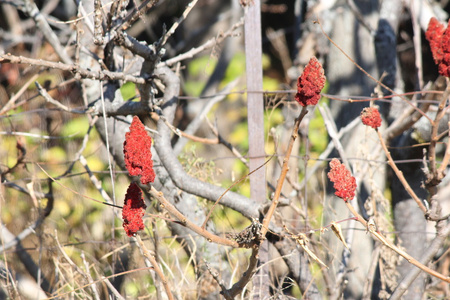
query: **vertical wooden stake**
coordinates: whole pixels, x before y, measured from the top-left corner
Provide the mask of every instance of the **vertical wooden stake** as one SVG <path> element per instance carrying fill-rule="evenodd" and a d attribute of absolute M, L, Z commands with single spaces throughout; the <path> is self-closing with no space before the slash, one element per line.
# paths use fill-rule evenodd
<path fill-rule="evenodd" d="M 246 63 L 248 114 L 249 153 L 249 160 L 250 172 L 263 165 L 265 160 L 264 141 L 264 104 L 262 78 L 262 52 L 260 0 L 248 1 L 245 14 L 245 43 Z M 265 167 L 263 167 L 250 176 L 250 190 L 252 199 L 261 204 L 266 200 L 266 188 Z M 269 286 L 268 265 L 259 269 L 253 280 L 253 288 L 254 294 L 253 299 L 262 299 L 269 295 Z M 268 242 L 264 241 L 261 246 L 259 252 L 259 260 L 258 267 L 269 261 Z"/>
<path fill-rule="evenodd" d="M 247 8 L 245 16 L 245 42 L 246 62 L 248 114 L 249 153 L 249 161 L 250 171 L 253 171 L 265 163 L 264 139 L 264 106 L 262 78 L 262 48 L 261 35 L 260 12 L 260 0 L 255 0 Z M 265 167 L 263 167 L 250 176 L 251 198 L 260 203 L 264 203 L 266 196 L 266 188 Z"/>

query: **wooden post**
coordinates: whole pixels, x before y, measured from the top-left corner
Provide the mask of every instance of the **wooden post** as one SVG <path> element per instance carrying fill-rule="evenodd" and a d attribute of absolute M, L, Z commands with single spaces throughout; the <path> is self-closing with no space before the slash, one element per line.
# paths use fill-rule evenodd
<path fill-rule="evenodd" d="M 264 104 L 262 78 L 263 80 L 262 67 L 261 14 L 260 10 L 261 6 L 260 0 L 252 0 L 245 8 L 245 44 L 246 62 L 248 115 L 249 155 L 249 160 L 250 172 L 263 165 L 265 161 L 265 154 L 264 147 L 265 143 L 264 128 Z M 251 198 L 260 204 L 264 203 L 266 199 L 266 186 L 265 167 L 263 167 L 250 176 L 250 186 Z M 266 266 L 258 271 L 253 279 L 254 293 L 253 299 L 261 299 L 269 295 L 269 284 L 268 267 Z M 269 260 L 268 246 L 268 242 L 264 240 L 259 252 L 259 265 L 263 264 Z"/>

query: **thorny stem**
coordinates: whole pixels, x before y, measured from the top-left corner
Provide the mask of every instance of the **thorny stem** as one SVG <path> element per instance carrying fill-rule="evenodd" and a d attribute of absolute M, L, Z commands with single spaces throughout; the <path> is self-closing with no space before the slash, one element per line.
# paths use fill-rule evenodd
<path fill-rule="evenodd" d="M 293 147 L 294 143 L 298 136 L 298 132 L 299 126 L 301 122 L 304 117 L 308 112 L 307 107 L 303 106 L 298 118 L 296 119 L 292 133 L 287 150 L 285 157 L 283 160 L 283 164 L 280 176 L 278 180 L 273 199 L 271 204 L 265 216 L 263 221 L 263 225 L 261 231 L 261 235 L 265 236 L 268 230 L 270 221 L 272 217 L 279 202 L 279 198 L 281 194 L 281 190 L 289 168 L 288 166 L 289 160 Z"/>

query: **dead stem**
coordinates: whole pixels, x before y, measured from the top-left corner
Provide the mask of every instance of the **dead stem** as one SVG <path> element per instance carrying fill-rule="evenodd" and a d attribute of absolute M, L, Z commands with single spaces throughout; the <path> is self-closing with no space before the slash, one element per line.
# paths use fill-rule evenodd
<path fill-rule="evenodd" d="M 166 291 L 169 300 L 173 300 L 174 298 L 167 280 L 164 274 L 160 268 L 154 256 L 150 254 L 148 250 L 145 246 L 142 240 L 138 234 L 136 237 L 139 247 L 142 251 L 143 255 L 149 260 L 160 279 Z"/>
<path fill-rule="evenodd" d="M 191 230 L 204 237 L 210 242 L 211 242 L 227 246 L 235 247 L 236 249 L 240 245 L 235 241 L 225 238 L 218 236 L 195 224 L 191 221 L 186 218 L 183 214 L 164 197 L 163 193 L 158 191 L 154 187 L 150 187 L 152 188 L 148 191 L 152 197 L 158 200 L 162 208 L 166 209 L 167 211 L 178 219 L 181 225 L 191 229 Z"/>
<path fill-rule="evenodd" d="M 402 173 L 398 168 L 395 163 L 389 151 L 379 130 L 377 129 L 376 128 L 377 135 L 378 133 L 379 140 L 383 149 L 388 160 L 388 163 L 391 167 L 400 181 L 403 185 L 405 189 L 408 193 L 415 201 L 419 207 L 423 212 L 425 215 L 427 212 L 427 210 L 423 203 L 412 189 Z"/>
<path fill-rule="evenodd" d="M 425 272 L 437 278 L 450 283 L 450 277 L 446 276 L 431 269 L 424 265 L 414 258 L 393 244 L 387 239 L 377 230 L 375 222 L 371 219 L 368 223 L 353 207 L 347 200 L 345 203 L 347 207 L 356 218 L 356 220 L 366 227 L 368 232 L 369 232 L 378 240 L 383 244 L 404 258 L 411 264 L 419 268 Z"/>
<path fill-rule="evenodd" d="M 298 132 L 299 126 L 301 122 L 304 117 L 308 112 L 307 107 L 303 106 L 298 118 L 296 119 L 292 133 L 287 150 L 285 157 L 283 161 L 283 164 L 280 176 L 278 180 L 274 195 L 272 201 L 271 205 L 268 210 L 267 214 L 265 216 L 263 221 L 263 225 L 261 231 L 261 235 L 264 237 L 268 230 L 270 221 L 274 213 L 279 201 L 279 198 L 281 194 L 281 190 L 289 168 L 288 167 L 289 160 L 293 147 L 294 143 L 298 136 Z"/>

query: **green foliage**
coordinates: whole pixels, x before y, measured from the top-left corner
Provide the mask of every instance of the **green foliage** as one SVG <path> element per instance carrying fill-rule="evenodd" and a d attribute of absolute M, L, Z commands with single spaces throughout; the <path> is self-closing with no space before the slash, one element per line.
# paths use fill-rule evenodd
<path fill-rule="evenodd" d="M 13 136 L 2 136 L 1 144 L 2 146 L 2 152 L 5 152 L 4 153 L 6 157 L 2 157 L 3 161 L 1 163 L 6 165 L 8 167 L 13 167 L 17 162 L 17 147 L 16 149 L 17 142 L 17 138 Z"/>
<path fill-rule="evenodd" d="M 249 147 L 248 140 L 248 124 L 246 121 L 240 123 L 236 125 L 233 131 L 229 137 L 229 142 L 236 146 L 243 151 L 248 151 L 248 145 Z"/>
<path fill-rule="evenodd" d="M 52 218 L 56 217 L 55 220 L 57 220 L 60 218 L 64 218 L 68 217 L 73 211 L 69 201 L 55 201 L 54 206 L 54 210 L 52 213 Z"/>
<path fill-rule="evenodd" d="M 277 90 L 279 87 L 279 81 L 276 79 L 271 78 L 266 76 L 264 76 L 263 79 L 263 89 L 269 91 L 273 90 Z"/>
<path fill-rule="evenodd" d="M 296 282 L 292 282 L 292 296 L 296 299 L 300 299 L 302 298 L 302 294 L 297 284 L 294 283 Z"/>
<path fill-rule="evenodd" d="M 120 91 L 124 100 L 127 101 L 135 97 L 136 97 L 136 87 L 135 83 L 129 82 L 127 82 L 120 87 Z"/>
<path fill-rule="evenodd" d="M 212 220 L 216 222 L 215 223 L 218 232 L 224 232 L 229 231 L 231 227 L 234 231 L 238 232 L 242 230 L 249 225 L 249 220 L 242 218 L 240 214 L 234 210 L 223 206 L 220 206 L 215 209 Z M 235 188 L 240 189 L 240 185 Z M 224 184 L 228 186 L 232 184 Z"/>
<path fill-rule="evenodd" d="M 188 142 L 185 148 L 187 150 L 180 154 L 179 158 L 185 170 L 189 175 L 209 183 L 216 184 L 215 178 L 220 171 L 213 160 L 207 160 L 202 156 L 197 153 L 204 153 L 206 147 L 199 144 L 195 143 Z"/>
<path fill-rule="evenodd" d="M 308 136 L 309 140 L 311 144 L 311 157 L 318 157 L 326 148 L 328 144 L 328 134 L 325 126 L 324 121 L 318 109 L 314 109 L 314 116 L 311 120 L 309 125 Z M 318 105 L 329 105 L 329 99 L 325 97 L 322 97 Z M 326 81 L 324 89 L 323 88 L 322 93 L 326 93 L 329 87 L 328 81 Z"/>
<path fill-rule="evenodd" d="M 245 54 L 242 52 L 240 52 L 235 54 L 227 68 L 222 84 L 225 85 L 232 81 L 243 74 L 245 71 Z"/>
<path fill-rule="evenodd" d="M 87 131 L 89 127 L 89 124 L 87 118 L 83 117 L 77 117 L 79 118 L 74 118 L 70 119 L 67 123 L 63 124 L 62 131 L 61 129 L 61 134 L 63 137 L 78 138 L 83 138 Z"/>
<path fill-rule="evenodd" d="M 40 74 L 36 81 L 40 84 L 40 85 L 45 87 L 48 83 L 52 83 L 54 85 L 60 82 L 61 80 L 61 74 L 58 73 L 60 72 L 48 72 L 48 71 Z M 30 91 L 37 91 L 37 87 L 35 83 L 35 80 L 28 85 L 27 90 Z"/>
<path fill-rule="evenodd" d="M 207 79 L 212 73 L 217 62 L 217 61 L 209 56 L 203 56 L 198 58 L 194 59 L 188 64 L 187 69 L 188 75 L 184 85 L 184 89 L 187 94 L 193 96 L 199 96 L 201 92 L 206 84 Z"/>
<path fill-rule="evenodd" d="M 48 162 L 54 164 L 61 163 L 65 162 L 67 159 L 67 154 L 66 150 L 59 146 L 49 148 L 41 150 L 40 160 Z"/>
<path fill-rule="evenodd" d="M 91 170 L 103 170 L 105 169 L 107 165 L 104 159 L 103 159 L 99 156 L 94 154 L 87 157 L 86 158 L 88 164 Z"/>
<path fill-rule="evenodd" d="M 328 134 L 325 126 L 324 121 L 318 109 L 315 109 L 314 116 L 311 120 L 309 125 L 308 136 L 309 140 L 311 144 L 311 152 L 314 156 L 312 157 L 318 157 L 326 148 L 328 144 Z"/>
<path fill-rule="evenodd" d="M 140 289 L 141 291 L 140 285 L 138 282 L 130 281 L 125 285 L 125 291 L 127 296 L 133 298 L 138 298 L 139 295 L 140 297 Z"/>
<path fill-rule="evenodd" d="M 185 82 L 184 89 L 187 94 L 193 96 L 199 96 L 201 92 L 206 84 L 208 78 L 213 72 L 217 64 L 217 59 L 209 55 L 205 55 L 191 60 L 187 67 L 188 74 Z M 224 86 L 243 74 L 245 71 L 245 54 L 241 52 L 235 54 L 228 65 L 223 79 L 220 86 Z"/>
<path fill-rule="evenodd" d="M 188 64 L 188 68 L 187 68 L 190 76 L 195 77 L 203 76 L 208 76 L 212 74 L 217 63 L 216 59 L 208 55 L 206 55 L 194 59 Z"/>
<path fill-rule="evenodd" d="M 268 55 L 264 53 L 262 55 L 262 66 L 263 70 L 267 70 L 271 67 L 271 63 L 269 55 Z"/>

